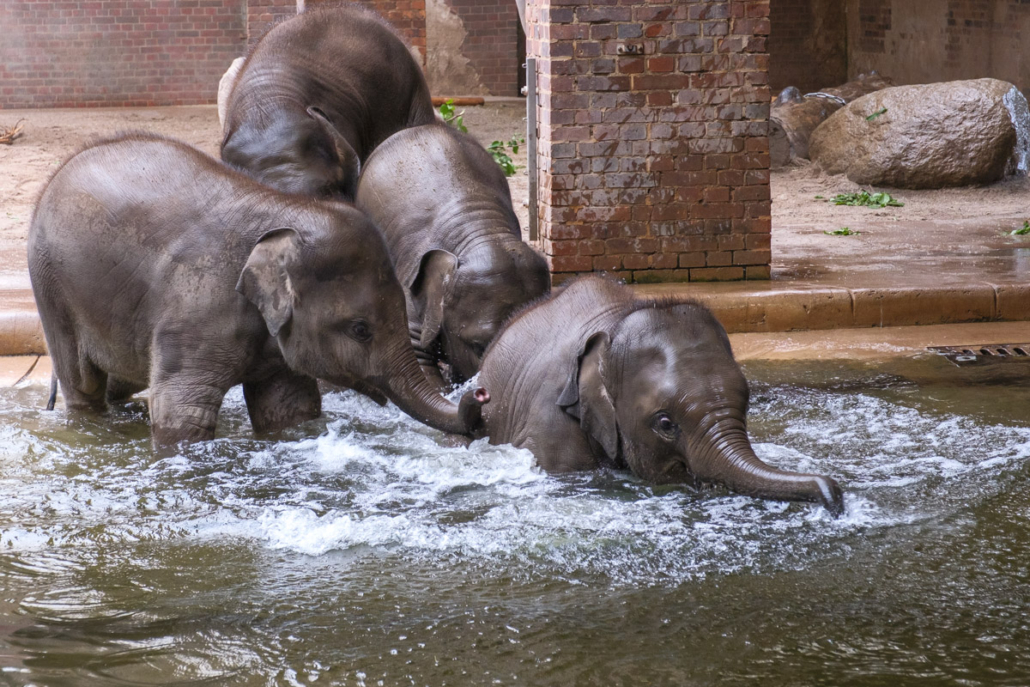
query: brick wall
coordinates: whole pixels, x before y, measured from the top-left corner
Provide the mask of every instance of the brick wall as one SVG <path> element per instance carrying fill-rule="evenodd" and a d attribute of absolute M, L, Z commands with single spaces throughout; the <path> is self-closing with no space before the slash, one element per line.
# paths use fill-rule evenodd
<path fill-rule="evenodd" d="M 256 42 L 274 22 L 296 14 L 297 0 L 0 0 L 0 108 L 127 106 L 146 106 L 214 103 L 220 78 L 234 58 L 246 53 L 248 42 Z M 363 0 L 390 21 L 425 56 L 425 0 Z"/>
<path fill-rule="evenodd" d="M 405 39 L 409 45 L 416 48 L 423 60 L 426 54 L 426 11 L 425 0 L 352 0 L 372 9 L 389 22 Z M 322 4 L 338 4 L 339 0 L 301 0 L 303 8 L 312 8 Z"/>
<path fill-rule="evenodd" d="M 769 69 L 770 86 L 775 94 L 787 86 L 794 86 L 806 93 L 847 82 L 846 23 L 845 3 L 840 0 L 770 0 Z"/>
<path fill-rule="evenodd" d="M 1030 2 L 1026 0 L 858 0 L 847 3 L 848 66 L 849 76 L 874 69 L 891 77 L 899 84 L 926 83 L 959 79 L 991 77 L 1010 81 L 1030 96 Z"/>
<path fill-rule="evenodd" d="M 247 0 L 247 42 L 248 48 L 256 44 L 275 23 L 295 15 L 298 8 L 298 0 Z"/>
<path fill-rule="evenodd" d="M 245 0 L 2 0 L 0 10 L 0 108 L 128 105 L 187 104 L 213 102 L 221 73 L 246 48 Z"/>
<path fill-rule="evenodd" d="M 502 96 L 518 96 L 519 63 L 517 42 L 519 21 L 517 6 L 514 0 L 438 0 L 430 5 L 429 12 L 446 15 L 429 17 L 430 32 L 427 76 L 434 92 L 452 94 L 468 94 L 477 93 Z"/>
<path fill-rule="evenodd" d="M 768 130 L 769 103 L 767 37 L 769 30 L 769 0 L 623 0 L 617 6 L 606 0 L 586 0 L 574 6 L 563 0 L 530 0 L 528 4 L 527 55 L 538 58 L 540 163 L 540 225 L 542 245 L 557 283 L 581 272 L 606 271 L 635 282 L 727 280 L 769 277 L 770 217 Z M 644 54 L 620 56 L 620 47 Z"/>

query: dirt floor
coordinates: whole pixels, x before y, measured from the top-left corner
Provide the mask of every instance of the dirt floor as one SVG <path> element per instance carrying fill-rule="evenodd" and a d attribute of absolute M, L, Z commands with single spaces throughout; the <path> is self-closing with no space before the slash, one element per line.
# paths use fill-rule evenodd
<path fill-rule="evenodd" d="M 0 145 L 0 290 L 28 288 L 25 247 L 29 222 L 34 204 L 45 183 L 65 158 L 92 140 L 131 130 L 143 130 L 180 139 L 216 157 L 221 137 L 215 105 L 181 107 L 145 108 L 64 109 L 0 111 L 0 128 L 8 127 L 23 119 L 23 135 L 11 145 Z M 470 132 L 486 146 L 495 140 L 508 141 L 513 135 L 525 133 L 525 101 L 504 99 L 490 102 L 485 106 L 464 108 L 464 121 Z M 525 146 L 513 158 L 518 169 L 511 182 L 516 211 L 524 228 L 528 223 L 526 160 Z"/>
<path fill-rule="evenodd" d="M 773 280 L 798 279 L 845 285 L 939 284 L 984 279 L 988 273 L 993 281 L 1027 281 L 1030 271 L 1030 236 L 1008 236 L 1030 216 L 1030 179 L 1011 179 L 988 187 L 933 191 L 891 191 L 906 205 L 879 210 L 836 206 L 818 198 L 858 189 L 844 177 L 823 175 L 813 164 L 792 169 L 773 173 Z M 0 111 L 0 128 L 24 118 L 24 136 L 10 146 L 0 145 L 0 289 L 28 287 L 25 271 L 25 240 L 33 203 L 46 180 L 62 159 L 93 138 L 131 129 L 141 129 L 176 137 L 216 156 L 220 137 L 215 106 L 169 108 Z M 525 131 L 524 102 L 516 100 L 501 100 L 482 107 L 464 107 L 465 124 L 481 142 L 504 141 Z M 528 188 L 525 147 L 514 158 L 519 170 L 511 180 L 514 205 L 526 229 Z M 861 233 L 845 238 L 823 233 L 846 227 Z"/>

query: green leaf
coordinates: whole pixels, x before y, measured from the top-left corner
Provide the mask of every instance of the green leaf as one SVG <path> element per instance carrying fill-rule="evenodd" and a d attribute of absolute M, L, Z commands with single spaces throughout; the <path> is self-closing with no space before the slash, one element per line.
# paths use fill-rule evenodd
<path fill-rule="evenodd" d="M 463 121 L 463 112 L 457 112 L 453 104 L 453 100 L 449 99 L 439 106 L 439 112 L 444 122 L 452 126 L 456 129 L 464 133 L 469 133 Z"/>
<path fill-rule="evenodd" d="M 1016 229 L 1008 233 L 1008 235 L 1013 236 L 1021 236 L 1030 235 L 1030 220 L 1024 220 L 1022 228 Z"/>
<path fill-rule="evenodd" d="M 856 206 L 860 206 L 876 208 L 893 207 L 902 207 L 905 205 L 887 193 L 883 192 L 871 194 L 863 189 L 862 191 L 844 194 L 837 194 L 832 200 L 835 205 Z"/>
<path fill-rule="evenodd" d="M 853 236 L 862 234 L 861 232 L 852 230 L 848 227 L 843 227 L 833 231 L 824 231 L 823 233 L 827 235 L 836 236 Z"/>
<path fill-rule="evenodd" d="M 866 121 L 872 121 L 884 114 L 889 110 L 885 107 L 881 108 L 881 109 L 874 112 L 866 117 Z"/>

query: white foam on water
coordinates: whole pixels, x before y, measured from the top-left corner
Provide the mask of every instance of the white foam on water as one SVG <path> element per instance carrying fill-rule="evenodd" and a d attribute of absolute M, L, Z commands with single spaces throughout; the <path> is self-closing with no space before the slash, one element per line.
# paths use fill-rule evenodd
<path fill-rule="evenodd" d="M 181 455 L 157 459 L 140 443 L 137 456 L 112 439 L 112 456 L 94 455 L 84 468 L 78 451 L 14 426 L 0 427 L 0 518 L 0 552 L 37 551 L 45 547 L 71 549 L 138 540 L 231 538 L 257 541 L 272 550 L 318 557 L 334 551 L 401 557 L 427 565 L 453 566 L 455 557 L 496 574 L 558 576 L 571 580 L 600 575 L 614 584 L 673 583 L 718 572 L 805 566 L 846 551 L 848 538 L 868 530 L 936 517 L 991 489 L 1000 472 L 1030 459 L 1030 429 L 982 425 L 973 418 L 925 412 L 867 394 L 787 389 L 756 405 L 757 424 L 774 423 L 775 431 L 756 430 L 755 450 L 765 462 L 786 469 L 831 475 L 845 488 L 846 512 L 835 520 L 819 505 L 763 501 L 737 495 L 651 487 L 623 472 L 546 476 L 528 451 L 476 441 L 467 448 L 447 445 L 436 432 L 419 425 L 392 406 L 381 407 L 351 392 L 327 394 L 324 406 L 331 419 L 321 435 L 290 441 L 258 441 L 247 433 L 189 447 Z M 245 413 L 239 394 L 226 403 L 233 423 Z"/>

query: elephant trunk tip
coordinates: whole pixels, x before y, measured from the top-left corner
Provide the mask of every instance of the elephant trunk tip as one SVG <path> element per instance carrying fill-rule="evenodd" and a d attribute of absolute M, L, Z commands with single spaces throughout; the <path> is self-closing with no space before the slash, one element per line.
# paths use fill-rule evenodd
<path fill-rule="evenodd" d="M 819 489 L 822 503 L 833 517 L 837 518 L 843 515 L 845 509 L 844 502 L 843 491 L 836 481 L 828 477 L 818 476 L 815 481 Z"/>
<path fill-rule="evenodd" d="M 465 428 L 465 434 L 471 435 L 481 428 L 482 424 L 482 407 L 486 404 L 490 402 L 490 394 L 485 388 L 479 387 L 464 394 L 459 402 L 459 416 Z"/>

